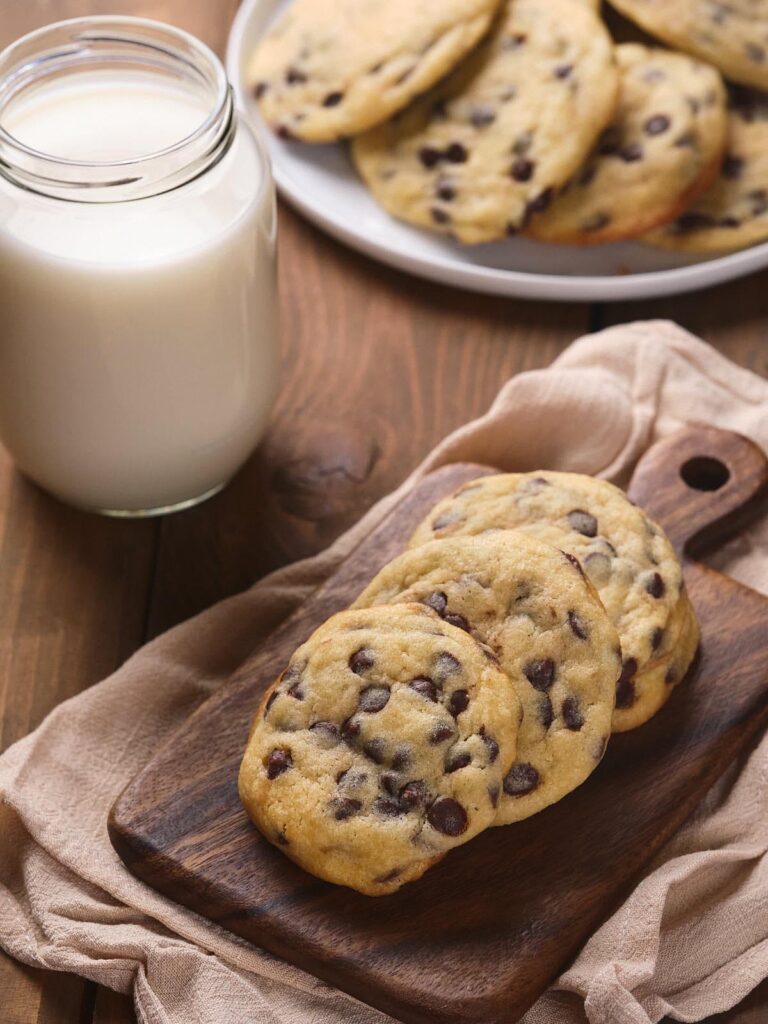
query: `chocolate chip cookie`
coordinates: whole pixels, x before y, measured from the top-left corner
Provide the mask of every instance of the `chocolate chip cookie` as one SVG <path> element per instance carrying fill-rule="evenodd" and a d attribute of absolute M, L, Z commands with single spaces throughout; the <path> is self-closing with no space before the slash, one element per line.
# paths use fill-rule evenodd
<path fill-rule="evenodd" d="M 504 673 L 512 680 L 524 708 L 515 761 L 505 774 L 495 824 L 505 824 L 525 818 L 556 802 L 583 782 L 600 762 L 608 740 L 621 661 L 618 638 L 595 591 L 572 556 L 517 531 L 499 532 L 480 537 L 464 537 L 435 541 L 405 552 L 381 571 L 355 603 L 357 608 L 417 601 L 434 611 L 442 620 L 470 634 L 494 652 Z"/>
<path fill-rule="evenodd" d="M 465 842 L 494 821 L 503 782 L 515 755 L 520 706 L 513 684 L 497 666 L 493 653 L 425 605 L 398 604 L 394 607 L 343 612 L 334 616 L 298 649 L 278 681 L 268 691 L 256 717 L 241 766 L 239 784 L 242 803 L 263 835 L 296 863 L 317 876 L 373 896 L 389 893 L 419 876 L 450 849 Z"/>
<path fill-rule="evenodd" d="M 646 31 L 674 47 L 704 59 L 717 66 L 728 79 L 768 90 L 768 0 L 610 0 L 614 7 Z"/>
<path fill-rule="evenodd" d="M 743 248 L 768 239 L 768 97 L 750 90 L 732 89 L 729 102 L 726 154 L 716 181 L 694 204 L 671 223 L 647 236 L 646 241 L 661 247 L 680 251 L 709 253 Z"/>
<path fill-rule="evenodd" d="M 507 0 L 488 38 L 450 77 L 390 122 L 354 140 L 352 150 L 356 166 L 377 201 L 394 216 L 469 243 L 488 242 L 518 231 L 535 212 L 545 209 L 556 193 L 581 165 L 616 108 L 618 81 L 611 42 L 603 23 L 587 7 L 568 0 Z"/>
<path fill-rule="evenodd" d="M 491 531 L 515 529 L 560 548 L 577 558 L 597 591 L 621 639 L 624 664 L 620 686 L 623 698 L 614 718 L 614 729 L 622 730 L 651 718 L 666 697 L 666 690 L 629 686 L 638 675 L 675 650 L 679 637 L 672 618 L 683 591 L 682 568 L 664 532 L 618 488 L 608 482 L 577 474 L 544 471 L 535 473 L 493 475 L 466 484 L 451 497 L 438 504 L 411 537 L 411 548 L 431 540 L 469 535 L 493 535 Z"/>
<path fill-rule="evenodd" d="M 324 0 L 295 0 L 262 42 L 253 59 L 248 75 L 265 119 L 280 134 L 310 142 L 328 142 L 356 134 L 382 122 L 450 71 L 487 31 L 500 0 L 422 0 L 418 5 L 406 0 L 336 0 L 331 6 Z"/>
<path fill-rule="evenodd" d="M 673 219 L 704 191 L 718 174 L 726 140 L 726 95 L 720 74 L 711 66 L 681 54 L 634 44 L 618 45 L 615 56 L 622 76 L 618 111 L 585 164 L 546 211 L 532 219 L 526 234 L 544 241 L 575 244 L 593 244 L 631 238 Z"/>

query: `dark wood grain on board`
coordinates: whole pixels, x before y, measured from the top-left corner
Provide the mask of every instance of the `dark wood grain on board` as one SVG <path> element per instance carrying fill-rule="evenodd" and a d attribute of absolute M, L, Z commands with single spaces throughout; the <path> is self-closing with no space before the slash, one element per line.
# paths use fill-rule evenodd
<path fill-rule="evenodd" d="M 109 824 L 112 841 L 132 872 L 165 894 L 408 1024 L 512 1024 L 534 1002 L 626 892 L 644 864 L 683 821 L 717 777 L 768 720 L 768 599 L 690 559 L 687 544 L 727 533 L 755 502 L 768 481 L 768 462 L 757 446 L 735 434 L 706 429 L 686 431 L 651 448 L 639 465 L 629 492 L 666 526 L 684 562 L 685 578 L 702 625 L 702 653 L 693 671 L 662 712 L 643 728 L 612 739 L 606 758 L 587 783 L 561 803 L 520 824 L 488 832 L 451 854 L 424 877 L 393 896 L 371 899 L 310 877 L 264 841 L 248 821 L 237 799 L 236 774 L 250 721 L 261 696 L 298 644 L 330 614 L 347 605 L 373 575 L 401 546 L 435 500 L 488 468 L 462 465 L 445 467 L 426 478 L 370 537 L 366 538 L 338 572 L 259 648 L 230 683 L 198 710 L 122 795 Z"/>

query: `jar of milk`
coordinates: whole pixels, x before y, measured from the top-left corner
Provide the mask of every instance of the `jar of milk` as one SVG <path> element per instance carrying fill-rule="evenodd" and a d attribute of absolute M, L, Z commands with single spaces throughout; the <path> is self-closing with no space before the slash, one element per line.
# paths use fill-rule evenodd
<path fill-rule="evenodd" d="M 59 23 L 28 35 L 0 55 L 0 440 L 26 474 L 53 494 L 79 507 L 115 515 L 149 515 L 189 506 L 220 490 L 246 460 L 263 432 L 276 389 L 277 353 L 274 192 L 265 151 L 236 113 L 223 68 L 210 49 L 182 31 L 140 18 L 94 17 Z"/>

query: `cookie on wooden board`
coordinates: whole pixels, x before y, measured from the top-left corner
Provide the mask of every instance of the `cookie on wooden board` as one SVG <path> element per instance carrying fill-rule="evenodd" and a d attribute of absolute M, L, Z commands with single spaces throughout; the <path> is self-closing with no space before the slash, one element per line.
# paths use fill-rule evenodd
<path fill-rule="evenodd" d="M 396 118 L 352 141 L 353 160 L 376 200 L 391 214 L 408 222 L 452 236 L 466 244 L 493 241 L 520 230 L 535 211 L 542 210 L 581 165 L 615 110 L 619 79 L 607 30 L 593 12 L 572 0 L 507 0 L 489 36 L 455 73 Z"/>
<path fill-rule="evenodd" d="M 280 134 L 310 142 L 329 142 L 359 133 L 386 119 L 449 72 L 487 31 L 500 0 L 423 0 L 415 4 L 407 0 L 333 0 L 295 0 L 260 44 L 247 73 L 266 121 Z"/>
<path fill-rule="evenodd" d="M 545 212 L 533 218 L 525 233 L 542 241 L 575 244 L 595 244 L 635 237 L 675 218 L 712 183 L 719 171 L 726 140 L 726 93 L 720 74 L 713 66 L 681 54 L 637 44 L 622 44 L 615 49 L 621 76 L 620 99 L 615 117 L 601 137 L 592 155 Z"/>
<path fill-rule="evenodd" d="M 718 67 L 725 77 L 738 83 L 768 90 L 768 0 L 609 0 L 615 8 L 647 32 L 675 48 L 704 59 Z"/>
<path fill-rule="evenodd" d="M 596 593 L 573 557 L 517 531 L 500 531 L 488 536 L 451 538 L 408 550 L 383 569 L 361 595 L 354 607 L 419 602 L 434 610 L 443 620 L 464 629 L 495 652 L 502 670 L 514 683 L 523 708 L 515 762 L 506 772 L 495 824 L 506 824 L 526 818 L 564 797 L 583 782 L 599 764 L 608 741 L 621 660 L 618 637 Z"/>
<path fill-rule="evenodd" d="M 606 481 L 578 474 L 544 471 L 533 473 L 492 475 L 462 486 L 454 495 L 438 503 L 414 533 L 409 545 L 413 548 L 435 539 L 477 535 L 493 536 L 493 531 L 517 530 L 575 555 L 598 593 L 620 637 L 624 666 L 619 687 L 621 696 L 612 727 L 618 731 L 643 723 L 655 713 L 669 694 L 662 688 L 632 686 L 634 679 L 676 649 L 680 635 L 674 616 L 683 592 L 682 570 L 673 548 L 661 528 L 629 500 L 623 491 Z"/>
<path fill-rule="evenodd" d="M 494 821 L 503 781 L 515 755 L 520 705 L 511 681 L 500 671 L 493 656 L 463 631 L 424 606 L 400 604 L 394 607 L 342 612 L 332 617 L 294 654 L 285 672 L 267 693 L 254 722 L 240 771 L 239 788 L 243 804 L 263 835 L 296 863 L 319 877 L 373 896 L 389 893 L 416 878 L 452 848 L 465 842 Z"/>
<path fill-rule="evenodd" d="M 768 240 L 768 97 L 751 90 L 732 89 L 729 103 L 726 154 L 719 175 L 713 184 L 694 204 L 671 223 L 648 235 L 644 240 L 664 248 L 694 253 L 711 253 L 738 249 Z"/>

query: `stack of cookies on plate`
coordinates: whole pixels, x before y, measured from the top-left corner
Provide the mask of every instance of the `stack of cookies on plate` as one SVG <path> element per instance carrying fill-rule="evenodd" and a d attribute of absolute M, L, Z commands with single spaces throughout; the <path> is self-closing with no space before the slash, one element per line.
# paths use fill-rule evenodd
<path fill-rule="evenodd" d="M 435 507 L 413 535 L 405 552 L 381 570 L 350 609 L 333 616 L 296 651 L 284 672 L 267 692 L 257 713 L 240 770 L 240 795 L 262 835 L 310 873 L 369 895 L 389 894 L 419 876 L 446 853 L 490 826 L 517 823 L 558 801 L 584 782 L 601 761 L 611 734 L 641 726 L 660 709 L 693 660 L 700 636 L 677 558 L 664 532 L 612 484 L 576 474 L 544 472 L 484 477 L 466 485 Z"/>
<path fill-rule="evenodd" d="M 592 0 L 375 0 L 337 0 L 331 12 L 322 0 L 295 0 L 256 51 L 250 74 L 264 117 L 282 137 L 316 143 L 352 139 L 352 157 L 360 175 L 378 202 L 395 217 L 466 243 L 490 242 L 520 233 L 545 242 L 587 244 L 640 238 L 663 247 L 705 252 L 739 248 L 768 238 L 768 98 L 758 90 L 768 90 L 768 0 L 611 0 L 614 7 L 655 38 L 615 45 Z"/>

